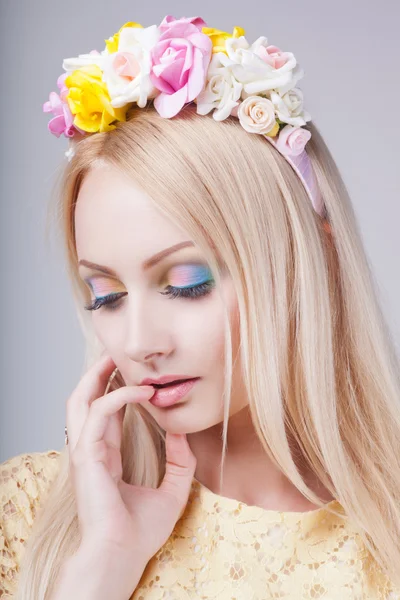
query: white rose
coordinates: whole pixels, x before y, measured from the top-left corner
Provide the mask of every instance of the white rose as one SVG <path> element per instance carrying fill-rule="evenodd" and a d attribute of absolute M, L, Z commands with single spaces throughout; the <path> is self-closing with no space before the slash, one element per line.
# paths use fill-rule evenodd
<path fill-rule="evenodd" d="M 88 65 L 95 65 L 103 70 L 104 66 L 105 59 L 108 53 L 104 49 L 100 54 L 96 51 L 86 54 L 82 54 L 77 57 L 64 59 L 62 65 L 63 69 L 69 73 Z"/>
<path fill-rule="evenodd" d="M 286 85 L 282 85 L 274 89 L 282 96 L 296 86 L 298 81 L 304 77 L 304 71 L 297 63 L 295 67 L 292 71 L 290 81 Z"/>
<path fill-rule="evenodd" d="M 151 64 L 150 52 L 160 37 L 159 28 L 155 25 L 145 28 L 126 27 L 119 33 L 118 51 L 105 57 L 103 71 L 103 80 L 106 84 L 111 98 L 111 105 L 116 108 L 122 107 L 128 103 L 136 102 L 140 108 L 145 107 L 149 98 L 155 97 L 159 92 L 153 85 L 150 79 Z"/>
<path fill-rule="evenodd" d="M 282 96 L 274 91 L 270 91 L 270 98 L 275 108 L 278 118 L 282 121 L 291 125 L 300 127 L 306 124 L 306 122 L 311 120 L 310 114 L 304 110 L 303 103 L 303 92 L 298 88 L 293 88 Z"/>
<path fill-rule="evenodd" d="M 237 115 L 243 128 L 250 133 L 267 134 L 274 128 L 276 124 L 275 111 L 274 106 L 269 99 L 258 96 L 250 96 L 239 104 Z"/>
<path fill-rule="evenodd" d="M 236 81 L 229 67 L 232 62 L 223 52 L 213 53 L 207 72 L 206 85 L 195 101 L 197 105 L 197 113 L 201 115 L 207 114 L 214 108 L 213 117 L 217 122 L 225 119 L 231 115 L 233 109 L 238 105 L 242 89 L 242 84 Z"/>
<path fill-rule="evenodd" d="M 299 68 L 296 69 L 297 61 L 292 53 L 286 52 L 281 54 L 286 62 L 277 68 L 274 65 L 274 59 L 267 62 L 268 58 L 268 51 L 266 50 L 268 46 L 267 38 L 261 36 L 250 46 L 243 36 L 236 38 L 230 38 L 226 40 L 226 46 L 227 54 L 234 64 L 231 67 L 233 74 L 237 80 L 243 84 L 244 93 L 253 95 L 266 92 L 272 89 L 281 89 L 285 92 L 294 87 L 296 81 L 303 76 L 304 72 Z"/>

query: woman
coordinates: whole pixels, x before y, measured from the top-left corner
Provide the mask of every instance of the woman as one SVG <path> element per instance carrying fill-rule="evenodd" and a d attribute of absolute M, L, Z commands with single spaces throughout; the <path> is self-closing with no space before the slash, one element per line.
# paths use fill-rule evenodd
<path fill-rule="evenodd" d="M 2 464 L 2 597 L 22 600 L 208 598 L 234 599 L 299 598 L 399 598 L 400 579 L 395 565 L 400 564 L 399 364 L 387 326 L 379 308 L 372 277 L 348 195 L 327 147 L 303 107 L 296 83 L 301 75 L 292 54 L 284 53 L 261 37 L 251 46 L 239 27 L 231 34 L 208 28 L 200 18 L 177 19 L 167 16 L 158 28 L 128 23 L 108 41 L 106 51 L 63 61 L 66 75 L 59 79 L 60 97 L 52 96 L 44 108 L 55 113 L 49 130 L 74 139 L 60 190 L 60 211 L 74 296 L 87 344 L 88 369 L 67 401 L 67 444 L 63 450 L 16 456 Z"/>

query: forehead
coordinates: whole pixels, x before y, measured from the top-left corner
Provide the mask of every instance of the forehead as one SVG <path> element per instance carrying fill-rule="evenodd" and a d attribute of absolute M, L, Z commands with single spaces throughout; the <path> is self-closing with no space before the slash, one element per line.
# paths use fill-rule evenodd
<path fill-rule="evenodd" d="M 89 171 L 82 185 L 78 197 L 75 212 L 75 230 L 78 259 L 90 260 L 113 268 L 113 262 L 118 263 L 117 269 L 125 259 L 143 261 L 149 256 L 166 247 L 191 238 L 156 208 L 153 202 L 135 183 L 111 166 L 102 166 Z"/>

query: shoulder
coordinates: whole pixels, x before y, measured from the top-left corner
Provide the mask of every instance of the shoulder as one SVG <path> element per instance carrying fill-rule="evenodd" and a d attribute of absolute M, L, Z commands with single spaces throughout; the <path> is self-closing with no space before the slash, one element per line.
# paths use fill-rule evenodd
<path fill-rule="evenodd" d="M 19 565 L 30 530 L 40 505 L 58 472 L 60 463 L 61 453 L 55 450 L 50 450 L 43 452 L 25 453 L 13 457 L 0 464 L 0 597 L 12 597 L 12 590 L 15 583 Z"/>
<path fill-rule="evenodd" d="M 9 459 L 0 464 L 0 486 L 2 497 L 6 492 L 15 493 L 21 491 L 25 491 L 35 497 L 36 493 L 44 490 L 57 473 L 59 466 L 60 452 L 55 450 L 50 450 L 43 452 L 37 452 L 20 454 Z"/>

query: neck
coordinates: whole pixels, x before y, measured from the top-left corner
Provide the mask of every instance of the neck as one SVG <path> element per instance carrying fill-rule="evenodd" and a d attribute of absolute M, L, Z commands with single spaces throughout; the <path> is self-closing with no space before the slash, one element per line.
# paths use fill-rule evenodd
<path fill-rule="evenodd" d="M 197 460 L 195 478 L 206 487 L 217 494 L 236 499 L 250 505 L 257 505 L 268 510 L 291 511 L 303 511 L 312 510 L 318 508 L 304 497 L 271 460 L 258 438 L 252 422 L 248 406 L 229 418 L 227 446 L 224 467 L 223 487 L 219 489 L 219 475 L 222 452 L 222 423 L 203 431 L 192 433 L 187 435 L 188 442 Z M 311 472 L 301 472 L 310 488 L 321 496 L 325 502 L 333 499 L 329 492 L 321 486 Z"/>

